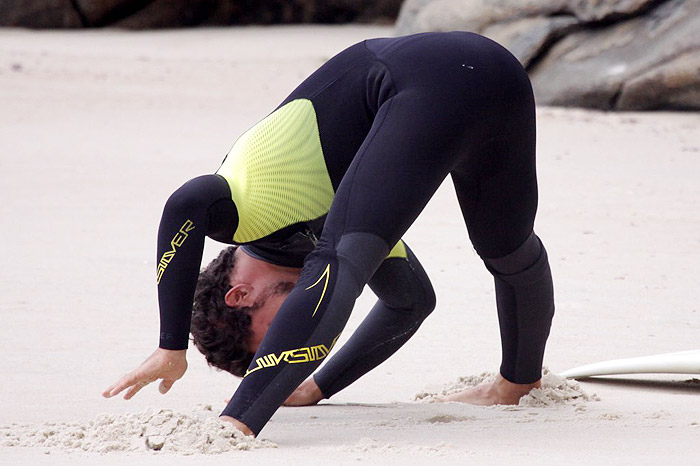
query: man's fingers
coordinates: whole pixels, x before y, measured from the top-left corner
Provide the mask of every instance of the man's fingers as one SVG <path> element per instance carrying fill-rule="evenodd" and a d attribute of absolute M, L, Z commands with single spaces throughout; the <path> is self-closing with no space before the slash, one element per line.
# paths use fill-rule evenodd
<path fill-rule="evenodd" d="M 129 388 L 123 398 L 127 400 L 131 398 L 145 386 L 149 384 L 152 380 L 144 380 L 132 375 L 127 375 L 105 390 L 102 394 L 105 398 L 110 398 L 117 395 L 127 388 Z M 163 392 L 161 387 L 162 394 L 168 391 L 174 381 L 172 381 L 164 392 Z"/>
<path fill-rule="evenodd" d="M 150 382 L 143 381 L 139 381 L 131 386 L 128 390 L 124 396 L 124 399 L 127 400 L 131 399 L 134 395 L 144 387 L 150 383 Z"/>
<path fill-rule="evenodd" d="M 114 388 L 115 384 L 110 385 L 107 389 L 103 391 L 101 395 L 106 398 L 109 398 L 114 395 L 112 395 L 112 391 Z"/>
<path fill-rule="evenodd" d="M 134 384 L 137 378 L 131 374 L 127 374 L 121 378 L 102 393 L 102 396 L 109 398 L 114 396 L 118 394 L 128 387 Z"/>
<path fill-rule="evenodd" d="M 159 385 L 159 390 L 161 394 L 164 394 L 168 392 L 173 385 L 175 381 L 176 380 L 162 379 Z"/>
<path fill-rule="evenodd" d="M 137 384 L 143 384 L 135 391 L 139 391 L 145 385 L 153 381 L 150 380 L 145 380 L 142 374 L 135 371 L 129 373 L 125 375 L 110 387 L 107 398 L 110 398 L 119 394 L 126 389 L 132 387 Z M 133 394 L 127 398 L 125 397 L 128 400 Z"/>

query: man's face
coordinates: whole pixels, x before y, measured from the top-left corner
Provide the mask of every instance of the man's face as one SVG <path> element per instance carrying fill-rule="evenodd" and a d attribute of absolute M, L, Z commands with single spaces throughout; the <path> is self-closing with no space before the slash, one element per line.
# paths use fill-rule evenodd
<path fill-rule="evenodd" d="M 294 285 L 294 282 L 279 282 L 270 289 L 255 306 L 256 309 L 252 311 L 251 318 L 251 325 L 248 345 L 251 352 L 255 352 L 262 341 L 273 319 Z"/>
<path fill-rule="evenodd" d="M 232 289 L 226 294 L 226 303 L 232 307 L 251 307 L 251 333 L 247 342 L 249 350 L 253 352 L 257 350 L 278 310 L 299 279 L 301 269 L 277 266 L 260 260 L 245 253 L 241 247 L 236 252 L 236 263 L 230 277 Z"/>

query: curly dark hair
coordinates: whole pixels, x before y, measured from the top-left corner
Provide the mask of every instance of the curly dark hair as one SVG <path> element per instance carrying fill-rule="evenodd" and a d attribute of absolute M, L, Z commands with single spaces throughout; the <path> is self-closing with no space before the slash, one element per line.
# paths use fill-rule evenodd
<path fill-rule="evenodd" d="M 230 307 L 225 302 L 225 295 L 231 289 L 230 276 L 235 264 L 235 252 L 238 246 L 230 246 L 222 251 L 199 275 L 195 293 L 191 326 L 194 344 L 205 357 L 209 365 L 228 372 L 236 376 L 243 377 L 255 354 L 247 348 L 250 335 L 252 307 Z"/>

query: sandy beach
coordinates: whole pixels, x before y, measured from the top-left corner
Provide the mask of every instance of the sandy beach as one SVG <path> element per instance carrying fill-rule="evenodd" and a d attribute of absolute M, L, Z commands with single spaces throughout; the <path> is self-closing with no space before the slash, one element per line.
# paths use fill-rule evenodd
<path fill-rule="evenodd" d="M 422 395 L 438 392 L 461 377 L 475 377 L 499 369 L 500 347 L 492 279 L 469 244 L 450 181 L 446 182 L 405 237 L 432 278 L 439 305 L 412 340 L 390 360 L 342 392 L 314 407 L 280 409 L 248 451 L 153 451 L 141 443 L 129 450 L 129 438 L 109 440 L 112 451 L 100 453 L 99 441 L 87 449 L 41 441 L 95 421 L 101 415 L 122 421 L 149 408 L 196 417 L 194 424 L 219 415 L 239 380 L 209 368 L 195 348 L 188 351 L 189 371 L 165 397 L 150 385 L 130 401 L 101 398 L 100 391 L 151 353 L 158 343 L 158 317 L 155 280 L 155 240 L 162 207 L 169 194 L 189 178 L 214 171 L 238 135 L 270 112 L 302 80 L 334 54 L 360 40 L 394 34 L 390 27 L 354 25 L 208 29 L 148 32 L 0 30 L 0 258 L 0 313 L 4 322 L 0 350 L 0 465 L 230 464 L 570 464 L 700 464 L 700 375 L 642 375 L 590 379 L 559 388 L 548 386 L 546 402 L 530 402 L 513 408 L 427 403 Z M 540 204 L 536 229 L 547 245 L 554 277 L 557 310 L 544 364 L 553 373 L 593 362 L 700 348 L 700 309 L 697 284 L 700 270 L 700 116 L 696 113 L 614 113 L 542 107 L 538 108 L 538 161 Z M 373 304 L 374 296 L 365 290 L 339 343 L 347 339 Z M 203 261 L 208 262 L 223 246 L 209 240 Z"/>

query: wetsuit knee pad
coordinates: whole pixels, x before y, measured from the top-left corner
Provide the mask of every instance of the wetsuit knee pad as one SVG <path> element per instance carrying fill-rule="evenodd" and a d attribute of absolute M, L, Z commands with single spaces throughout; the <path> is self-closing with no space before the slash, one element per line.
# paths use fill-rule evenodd
<path fill-rule="evenodd" d="M 554 313 L 553 283 L 546 250 L 537 236 L 533 232 L 528 239 L 515 251 L 507 256 L 496 259 L 484 259 L 485 264 L 494 277 L 496 288 L 496 295 L 503 352 L 503 359 L 501 373 L 506 379 L 516 383 L 531 383 L 541 378 L 541 369 L 545 346 Z"/>
<path fill-rule="evenodd" d="M 384 260 L 369 282 L 369 285 L 378 298 L 388 306 L 394 309 L 404 310 L 415 318 L 422 321 L 436 308 L 436 296 L 429 278 L 412 251 L 406 247 L 406 258 L 392 258 Z"/>
<path fill-rule="evenodd" d="M 338 260 L 349 266 L 352 270 L 352 274 L 358 284 L 362 286 L 368 282 L 383 260 L 388 254 L 391 248 L 388 243 L 378 236 L 369 233 L 357 232 L 344 234 L 337 245 L 336 250 Z"/>
<path fill-rule="evenodd" d="M 530 268 L 538 259 L 543 248 L 542 243 L 534 232 L 531 232 L 527 239 L 513 252 L 503 257 L 490 259 L 484 258 L 485 265 L 493 275 L 512 275 Z"/>

